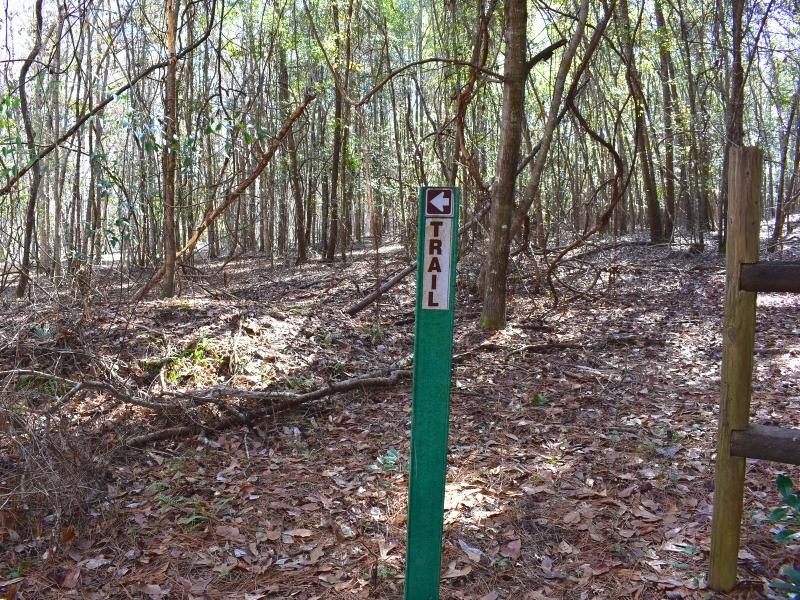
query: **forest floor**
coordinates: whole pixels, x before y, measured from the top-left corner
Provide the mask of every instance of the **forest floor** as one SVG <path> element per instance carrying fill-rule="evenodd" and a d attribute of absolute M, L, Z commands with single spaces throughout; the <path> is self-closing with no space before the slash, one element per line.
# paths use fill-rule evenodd
<path fill-rule="evenodd" d="M 119 599 L 402 598 L 411 382 L 326 397 L 256 423 L 128 448 L 130 437 L 183 423 L 186 416 L 209 418 L 251 408 L 259 401 L 240 399 L 172 414 L 126 403 L 99 386 L 67 394 L 73 380 L 91 379 L 122 385 L 144 398 L 223 384 L 238 388 L 304 391 L 389 365 L 411 352 L 413 332 L 413 276 L 386 294 L 381 302 L 351 319 L 341 310 L 375 284 L 375 253 L 366 250 L 335 266 L 314 261 L 299 268 L 272 265 L 257 256 L 202 267 L 208 277 L 184 282 L 181 298 L 128 305 L 128 285 L 106 272 L 90 302 L 49 295 L 39 287 L 30 305 L 1 300 L 0 370 L 34 369 L 47 375 L 4 375 L 5 435 L 0 442 L 0 597 L 26 600 L 56 598 Z M 443 599 L 712 598 L 706 588 L 720 373 L 724 265 L 714 251 L 698 256 L 663 247 L 626 246 L 584 257 L 563 272 L 560 303 L 530 289 L 531 259 L 515 258 L 508 328 L 489 334 L 475 326 L 481 305 L 469 289 L 477 266 L 468 255 L 462 262 L 457 304 L 442 586 Z M 766 294 L 759 297 L 753 406 L 754 422 L 800 427 L 800 298 Z M 779 472 L 800 480 L 798 468 L 750 460 L 738 588 L 722 598 L 763 598 L 765 583 L 798 556 L 774 542 L 764 516 L 780 501 L 774 480 Z M 380 269 L 386 274 L 405 264 L 400 247 L 383 248 Z"/>

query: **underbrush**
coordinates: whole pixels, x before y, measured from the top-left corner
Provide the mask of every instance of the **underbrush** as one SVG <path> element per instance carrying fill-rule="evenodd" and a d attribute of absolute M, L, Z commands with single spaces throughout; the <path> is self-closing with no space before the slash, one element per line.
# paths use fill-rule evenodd
<path fill-rule="evenodd" d="M 39 301 L 22 311 L 17 304 L 6 304 L 7 317 L 0 331 L 0 367 L 5 377 L 0 383 L 0 545 L 8 554 L 0 556 L 0 562 L 19 562 L 20 555 L 58 539 L 67 528 L 80 526 L 86 519 L 93 505 L 103 494 L 102 476 L 104 460 L 101 448 L 94 433 L 87 430 L 87 424 L 70 400 L 78 391 L 71 378 L 80 373 L 85 377 L 99 371 L 93 360 L 94 351 L 84 338 L 85 318 L 84 307 L 79 300 L 53 290 L 48 302 Z"/>
<path fill-rule="evenodd" d="M 0 430 L 3 434 L 0 446 L 0 542 L 7 536 L 12 541 L 23 539 L 44 540 L 59 536 L 64 529 L 77 526 L 85 520 L 92 505 L 102 494 L 100 461 L 88 443 L 66 416 L 52 416 L 17 402 L 0 406 Z"/>

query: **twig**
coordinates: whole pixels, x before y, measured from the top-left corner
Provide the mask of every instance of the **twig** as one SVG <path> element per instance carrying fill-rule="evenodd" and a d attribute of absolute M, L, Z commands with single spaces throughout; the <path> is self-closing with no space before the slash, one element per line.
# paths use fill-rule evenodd
<path fill-rule="evenodd" d="M 74 380 L 49 373 L 32 369 L 13 369 L 15 370 L 0 371 L 0 376 L 32 376 L 50 379 L 73 386 L 54 403 L 54 407 L 60 407 L 84 389 L 92 389 L 105 391 L 123 402 L 156 410 L 164 410 L 175 406 L 150 401 L 135 397 L 118 389 L 106 382 L 95 380 L 86 380 L 78 382 Z"/>

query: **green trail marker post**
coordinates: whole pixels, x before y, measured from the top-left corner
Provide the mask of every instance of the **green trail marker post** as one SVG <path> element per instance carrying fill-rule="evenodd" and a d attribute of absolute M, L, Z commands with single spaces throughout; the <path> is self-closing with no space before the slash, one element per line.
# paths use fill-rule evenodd
<path fill-rule="evenodd" d="M 405 600 L 438 600 L 439 588 L 449 421 L 449 403 L 451 378 L 460 188 L 422 187 L 419 193 L 419 220 L 416 315 L 414 343 L 413 388 L 405 586 Z"/>

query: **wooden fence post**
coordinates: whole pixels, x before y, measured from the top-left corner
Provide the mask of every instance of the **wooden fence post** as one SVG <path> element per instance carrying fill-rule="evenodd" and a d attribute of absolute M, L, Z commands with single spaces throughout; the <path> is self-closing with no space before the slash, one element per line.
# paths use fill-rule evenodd
<path fill-rule="evenodd" d="M 726 284 L 720 407 L 715 478 L 710 565 L 710 588 L 719 591 L 729 591 L 735 586 L 740 538 L 746 458 L 730 456 L 731 431 L 748 428 L 752 381 L 756 293 L 740 290 L 740 271 L 742 263 L 758 262 L 760 223 L 760 201 L 763 161 L 762 151 L 753 147 L 732 147 L 730 151 L 728 230 L 726 250 Z"/>

